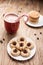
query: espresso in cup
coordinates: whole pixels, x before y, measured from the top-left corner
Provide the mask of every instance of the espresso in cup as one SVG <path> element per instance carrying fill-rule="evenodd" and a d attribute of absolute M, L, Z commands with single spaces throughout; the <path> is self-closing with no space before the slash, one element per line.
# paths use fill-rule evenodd
<path fill-rule="evenodd" d="M 16 33 L 19 27 L 19 20 L 17 15 L 13 13 L 8 13 L 10 14 L 5 14 L 4 17 L 4 21 L 5 29 L 6 29 L 8 33 Z"/>

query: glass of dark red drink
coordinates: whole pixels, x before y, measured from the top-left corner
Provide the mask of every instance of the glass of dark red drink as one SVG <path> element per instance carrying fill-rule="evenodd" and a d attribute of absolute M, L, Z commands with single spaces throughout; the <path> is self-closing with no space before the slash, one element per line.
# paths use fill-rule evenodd
<path fill-rule="evenodd" d="M 6 32 L 13 34 L 11 33 L 16 33 L 19 27 L 20 21 L 19 23 L 18 15 L 17 15 L 13 13 L 8 13 L 4 15 L 4 21 L 5 29 L 8 31 Z"/>

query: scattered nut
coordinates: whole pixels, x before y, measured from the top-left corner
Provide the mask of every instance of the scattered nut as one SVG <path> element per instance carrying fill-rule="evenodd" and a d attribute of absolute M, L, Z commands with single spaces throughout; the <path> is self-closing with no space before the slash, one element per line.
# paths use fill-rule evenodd
<path fill-rule="evenodd" d="M 0 43 L 3 43 L 2 39 L 1 41 L 0 39 Z"/>
<path fill-rule="evenodd" d="M 39 40 L 39 37 L 37 37 L 37 40 Z"/>
<path fill-rule="evenodd" d="M 5 38 L 3 38 L 3 41 L 5 41 Z"/>
<path fill-rule="evenodd" d="M 42 34 L 42 32 L 39 33 Z"/>
<path fill-rule="evenodd" d="M 34 35 L 36 36 L 36 32 Z"/>

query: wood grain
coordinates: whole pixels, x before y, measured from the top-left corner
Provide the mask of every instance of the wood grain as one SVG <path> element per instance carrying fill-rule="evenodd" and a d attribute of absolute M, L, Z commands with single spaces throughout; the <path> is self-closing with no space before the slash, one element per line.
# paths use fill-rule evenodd
<path fill-rule="evenodd" d="M 0 42 L 0 65 L 43 65 L 43 27 L 39 28 L 32 28 L 24 24 L 24 21 L 22 19 L 24 18 L 21 19 L 19 28 L 16 34 L 15 35 L 11 35 L 6 32 L 4 25 L 3 18 L 3 14 L 7 12 L 13 12 L 19 15 L 19 16 L 24 13 L 28 14 L 30 12 L 28 11 L 34 10 L 32 9 L 39 11 L 43 16 L 43 2 L 38 1 L 34 0 L 36 1 L 32 0 L 0 0 L 0 40 L 3 40 L 4 37 L 5 39 L 5 41 L 3 41 L 2 45 Z M 7 53 L 6 46 L 7 48 L 7 44 L 11 38 L 12 39 L 14 37 L 19 36 L 23 36 L 21 35 L 26 36 L 32 38 L 32 39 L 35 43 L 37 48 L 36 55 L 30 60 L 23 62 L 19 62 L 12 59 L 11 59 Z M 39 38 L 39 40 L 37 40 L 37 36 Z M 42 34 L 39 33 L 42 32 Z M 36 35 L 36 36 L 34 35 L 35 33 Z M 18 1 L 19 1 L 19 2 L 18 3 Z"/>

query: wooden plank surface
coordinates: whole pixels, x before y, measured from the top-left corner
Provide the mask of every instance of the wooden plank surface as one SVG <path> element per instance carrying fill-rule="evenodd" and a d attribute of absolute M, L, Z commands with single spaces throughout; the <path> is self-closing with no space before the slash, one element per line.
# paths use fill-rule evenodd
<path fill-rule="evenodd" d="M 0 0 L 0 40 L 3 40 L 4 37 L 5 39 L 5 41 L 3 41 L 2 45 L 0 42 L 0 65 L 43 65 L 43 27 L 39 28 L 32 28 L 28 26 L 27 27 L 21 19 L 20 24 L 18 31 L 17 30 L 17 34 L 13 35 L 7 34 L 7 33 L 4 27 L 3 16 L 4 13 L 9 12 L 14 12 L 20 16 L 20 15 L 24 13 L 28 14 L 30 12 L 28 11 L 34 10 L 32 9 L 39 11 L 43 16 L 43 2 L 39 1 L 29 0 L 7 0 L 3 1 L 5 0 Z M 37 48 L 36 55 L 30 60 L 23 62 L 19 62 L 12 59 L 8 56 L 6 48 L 7 47 L 7 43 L 10 42 L 8 41 L 14 37 L 18 36 L 22 36 L 22 35 L 32 38 L 32 39 L 35 43 Z M 42 32 L 42 34 L 39 33 Z M 34 35 L 35 33 L 36 35 L 37 36 Z M 36 39 L 39 38 L 39 40 Z M 18 1 L 19 1 L 19 2 L 18 3 Z"/>

